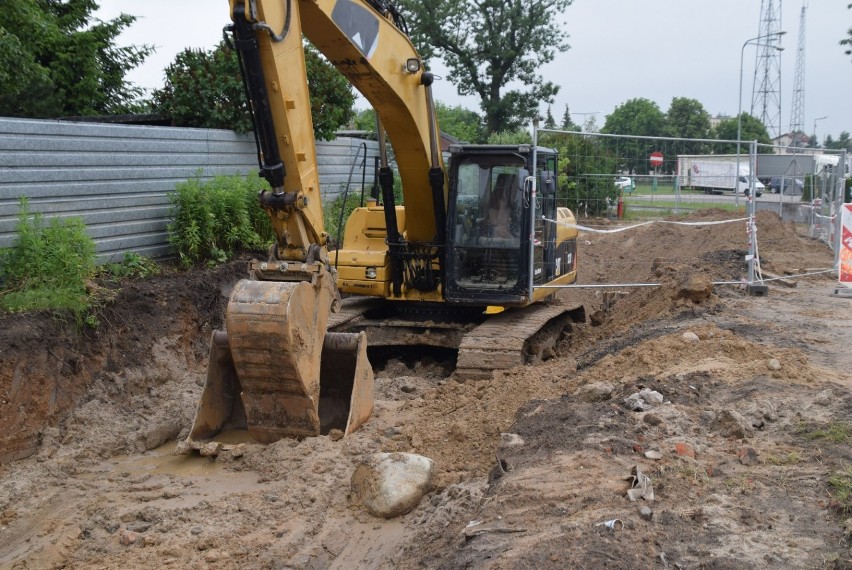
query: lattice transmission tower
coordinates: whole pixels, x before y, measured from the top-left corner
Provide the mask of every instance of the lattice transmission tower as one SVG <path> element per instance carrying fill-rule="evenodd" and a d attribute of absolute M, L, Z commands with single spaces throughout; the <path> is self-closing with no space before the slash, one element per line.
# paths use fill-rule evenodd
<path fill-rule="evenodd" d="M 806 18 L 807 0 L 805 0 L 801 9 L 795 71 L 790 124 L 790 131 L 793 137 L 791 143 L 791 147 L 798 147 L 803 146 L 801 139 L 805 132 L 805 26 Z"/>
<path fill-rule="evenodd" d="M 761 0 L 761 17 L 759 34 L 760 40 L 757 46 L 757 52 L 752 96 L 751 115 L 757 117 L 766 127 L 771 139 L 781 135 L 781 50 L 779 50 L 781 39 L 781 0 Z"/>

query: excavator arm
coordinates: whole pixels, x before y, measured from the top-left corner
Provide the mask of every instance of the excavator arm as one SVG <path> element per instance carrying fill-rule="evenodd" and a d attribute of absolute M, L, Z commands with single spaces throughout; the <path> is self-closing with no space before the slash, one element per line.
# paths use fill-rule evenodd
<path fill-rule="evenodd" d="M 270 442 L 285 436 L 305 437 L 339 429 L 346 435 L 369 418 L 373 404 L 373 382 L 364 333 L 327 333 L 327 321 L 339 298 L 336 272 L 328 260 L 302 34 L 370 101 L 391 138 L 403 184 L 406 209 L 419 215 L 407 216 L 404 236 L 399 232 L 393 198 L 393 175 L 384 152 L 379 176 L 383 192 L 387 251 L 394 274 L 394 294 L 401 294 L 403 263 L 411 263 L 409 243 L 425 244 L 425 263 L 431 267 L 444 237 L 446 186 L 431 93 L 432 76 L 424 69 L 393 8 L 379 0 L 230 0 L 233 42 L 238 53 L 253 119 L 261 173 L 272 189 L 260 193 L 260 203 L 272 221 L 277 240 L 267 261 L 251 263 L 249 279 L 238 282 L 226 310 L 226 331 L 216 331 L 212 337 L 208 376 L 185 450 L 202 448 L 206 440 L 228 427 L 246 427 L 258 441 Z M 438 289 L 436 280 L 425 287 Z"/>

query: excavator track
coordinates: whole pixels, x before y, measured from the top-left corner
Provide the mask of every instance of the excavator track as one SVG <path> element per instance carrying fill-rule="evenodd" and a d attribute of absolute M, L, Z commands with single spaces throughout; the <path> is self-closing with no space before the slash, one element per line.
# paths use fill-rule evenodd
<path fill-rule="evenodd" d="M 472 321 L 468 318 L 432 320 L 423 315 L 418 319 L 409 319 L 399 316 L 385 316 L 381 318 L 371 318 L 371 313 L 381 313 L 384 301 L 375 299 L 354 297 L 345 299 L 341 311 L 329 318 L 329 330 L 366 332 L 370 347 L 421 346 L 450 348 L 458 351 L 455 377 L 459 379 L 489 379 L 493 372 L 539 361 L 558 341 L 566 327 L 572 322 L 585 322 L 585 312 L 582 305 L 560 305 L 539 303 L 526 307 L 509 309 L 500 314 Z"/>
<path fill-rule="evenodd" d="M 548 349 L 552 348 L 560 338 L 563 330 L 572 322 L 584 322 L 585 312 L 582 305 L 568 306 L 539 304 L 523 308 L 510 309 L 490 318 L 484 323 L 469 332 L 463 337 L 459 346 L 455 377 L 459 379 L 489 379 L 495 371 L 509 369 L 520 365 L 533 363 L 541 360 Z"/>

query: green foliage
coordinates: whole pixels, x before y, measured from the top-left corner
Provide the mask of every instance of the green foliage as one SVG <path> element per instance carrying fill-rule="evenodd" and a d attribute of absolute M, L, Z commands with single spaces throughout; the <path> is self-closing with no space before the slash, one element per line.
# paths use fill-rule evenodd
<path fill-rule="evenodd" d="M 564 112 L 561 120 L 560 129 L 565 130 L 572 131 L 576 131 L 580 130 L 580 126 L 574 123 L 571 118 L 571 114 L 569 110 L 569 107 L 566 103 Z"/>
<path fill-rule="evenodd" d="M 852 152 L 852 140 L 850 140 L 850 133 L 847 131 L 842 131 L 836 141 L 830 138 L 830 135 L 826 137 L 825 148 L 835 150 L 845 150 L 848 152 Z"/>
<path fill-rule="evenodd" d="M 461 95 L 478 95 L 485 118 L 484 138 L 497 131 L 512 131 L 538 116 L 541 103 L 552 103 L 559 86 L 544 80 L 539 71 L 543 65 L 553 61 L 556 54 L 568 50 L 567 31 L 558 18 L 574 0 L 540 0 L 533 2 L 526 0 L 437 0 L 430 2 L 419 0 L 401 0 L 400 4 L 409 17 L 414 43 L 425 58 L 440 57 L 449 69 L 449 76 Z M 509 85 L 521 85 L 521 89 L 511 89 Z"/>
<path fill-rule="evenodd" d="M 835 472 L 829 477 L 828 482 L 831 496 L 837 501 L 837 507 L 841 515 L 846 516 L 852 514 L 852 466 L 847 466 L 841 470 Z"/>
<path fill-rule="evenodd" d="M 177 55 L 172 63 L 165 69 L 166 86 L 153 92 L 153 104 L 155 112 L 170 115 L 176 126 L 230 129 L 239 132 L 251 132 L 251 119 L 236 52 L 223 41 L 210 51 L 187 49 Z M 333 139 L 335 131 L 351 119 L 354 99 L 352 88 L 346 79 L 313 48 L 306 44 L 305 55 L 314 131 L 316 138 L 326 140 Z"/>
<path fill-rule="evenodd" d="M 436 101 L 436 114 L 440 128 L 444 132 L 451 135 L 464 142 L 479 143 L 483 141 L 484 125 L 482 117 L 477 113 L 459 105 L 455 106 L 449 106 Z"/>
<path fill-rule="evenodd" d="M 350 123 L 355 130 L 358 130 L 370 132 L 376 132 L 375 111 L 371 108 L 361 110 L 354 112 L 353 117 Z"/>
<path fill-rule="evenodd" d="M 761 145 L 771 145 L 772 143 L 766 128 L 760 120 L 744 112 L 741 116 L 741 123 L 740 152 L 747 155 L 749 150 L 748 144 L 755 139 Z M 714 130 L 715 138 L 721 140 L 737 140 L 738 119 L 734 117 L 720 122 Z M 718 154 L 736 154 L 736 143 L 728 143 L 714 146 L 714 151 Z M 758 153 L 773 153 L 774 149 L 770 146 L 758 146 Z"/>
<path fill-rule="evenodd" d="M 556 129 L 556 122 L 553 116 L 551 106 L 552 105 L 548 105 L 544 121 L 544 127 L 548 129 Z"/>
<path fill-rule="evenodd" d="M 666 132 L 667 136 L 678 138 L 699 139 L 711 139 L 711 131 L 710 116 L 698 100 L 681 97 L 674 97 L 666 114 Z M 679 149 L 680 154 L 706 154 L 709 150 L 707 143 L 689 142 L 682 145 Z"/>
<path fill-rule="evenodd" d="M 606 212 L 608 206 L 617 200 L 619 191 L 614 184 L 614 175 L 603 174 L 616 172 L 618 163 L 615 157 L 599 139 L 574 135 L 546 134 L 541 139 L 542 144 L 556 149 L 559 156 L 557 178 L 557 205 L 569 207 L 577 216 L 598 216 Z"/>
<path fill-rule="evenodd" d="M 666 116 L 655 103 L 647 99 L 639 98 L 627 101 L 618 107 L 607 117 L 601 132 L 611 134 L 643 136 L 665 136 L 667 127 Z M 646 174 L 649 170 L 647 156 L 656 149 L 656 142 L 651 140 L 629 139 L 607 139 L 605 145 L 617 156 L 623 157 L 624 162 L 618 165 L 618 170 L 626 170 L 632 173 Z M 613 170 L 601 172 L 616 172 Z"/>
<path fill-rule="evenodd" d="M 532 144 L 532 134 L 523 129 L 514 130 L 514 131 L 504 131 L 491 133 L 487 140 L 487 144 Z"/>
<path fill-rule="evenodd" d="M 27 201 L 22 198 L 16 227 L 17 240 L 14 246 L 0 252 L 0 281 L 2 288 L 0 295 L 0 308 L 7 311 L 48 310 L 69 311 L 81 322 L 91 304 L 86 289 L 87 281 L 93 274 L 95 266 L 95 246 L 91 238 L 86 234 L 83 222 L 77 218 L 52 218 L 47 225 L 40 214 L 30 215 Z"/>
<path fill-rule="evenodd" d="M 345 203 L 343 195 L 326 204 L 323 211 L 324 225 L 332 240 L 332 243 L 338 247 L 342 244 L 346 223 L 353 210 L 361 205 L 361 194 L 359 189 L 357 192 L 351 191 L 346 198 Z"/>
<path fill-rule="evenodd" d="M 117 47 L 116 40 L 135 21 L 135 17 L 125 14 L 107 23 L 94 19 L 92 14 L 98 7 L 95 0 L 18 0 L 4 3 L 0 15 L 0 115 L 38 118 L 123 113 L 135 111 L 141 107 L 142 89 L 132 86 L 125 78 L 126 73 L 141 64 L 153 50 L 152 45 Z"/>
<path fill-rule="evenodd" d="M 150 258 L 134 252 L 125 252 L 124 259 L 121 263 L 107 263 L 100 268 L 100 274 L 110 279 L 119 280 L 134 278 L 144 278 L 159 274 L 160 268 L 158 264 Z"/>
<path fill-rule="evenodd" d="M 258 196 L 259 189 L 267 185 L 255 175 L 246 177 L 240 176 L 220 176 L 208 181 L 194 179 L 178 184 L 169 197 L 174 209 L 173 221 L 168 226 L 169 240 L 178 253 L 182 265 L 189 266 L 199 262 L 206 262 L 211 265 L 226 261 L 237 249 L 261 249 L 275 238 L 267 214 L 259 207 Z"/>

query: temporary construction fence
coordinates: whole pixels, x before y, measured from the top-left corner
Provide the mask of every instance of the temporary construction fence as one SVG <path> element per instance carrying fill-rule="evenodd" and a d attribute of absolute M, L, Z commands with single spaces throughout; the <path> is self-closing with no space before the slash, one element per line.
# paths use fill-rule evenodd
<path fill-rule="evenodd" d="M 719 281 L 715 284 L 742 284 L 758 295 L 766 291 L 760 265 L 756 212 L 760 210 L 775 211 L 781 218 L 807 225 L 812 234 L 829 243 L 835 253 L 835 267 L 818 268 L 821 273 L 835 271 L 837 265 L 839 213 L 842 204 L 846 154 L 798 155 L 784 159 L 778 149 L 746 141 L 643 137 L 534 128 L 533 145 L 558 149 L 559 163 L 553 175 L 557 178 L 556 205 L 570 208 L 578 218 L 576 226 L 583 233 L 620 233 L 653 223 L 692 226 L 724 224 L 742 224 L 748 270 L 744 280 Z M 724 211 L 724 220 L 696 221 L 677 220 L 678 216 L 710 208 Z M 567 286 L 572 287 L 595 287 L 656 286 L 660 283 L 598 283 Z M 767 176 L 760 177 L 761 165 L 765 165 Z M 619 219 L 618 227 L 613 226 L 612 219 Z"/>

